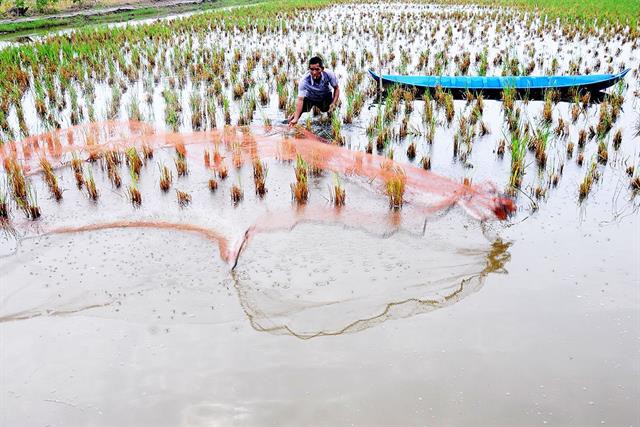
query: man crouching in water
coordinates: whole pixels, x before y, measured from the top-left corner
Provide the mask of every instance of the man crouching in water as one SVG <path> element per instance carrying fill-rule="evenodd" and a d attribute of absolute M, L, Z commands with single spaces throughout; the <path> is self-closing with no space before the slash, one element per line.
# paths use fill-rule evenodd
<path fill-rule="evenodd" d="M 324 70 L 322 59 L 316 56 L 309 59 L 309 73 L 302 78 L 299 83 L 297 104 L 295 113 L 289 117 L 289 124 L 293 126 L 297 124 L 302 114 L 308 112 L 315 106 L 319 108 L 321 112 L 332 112 L 338 104 L 340 92 L 337 78 L 333 72 Z"/>

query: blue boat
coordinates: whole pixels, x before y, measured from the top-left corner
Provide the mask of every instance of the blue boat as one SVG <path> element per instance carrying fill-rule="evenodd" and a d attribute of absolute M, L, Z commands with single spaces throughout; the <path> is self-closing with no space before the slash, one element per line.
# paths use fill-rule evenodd
<path fill-rule="evenodd" d="M 462 97 L 467 90 L 473 93 L 480 93 L 489 98 L 499 98 L 505 88 L 513 89 L 521 95 L 525 94 L 532 98 L 542 97 L 546 91 L 552 89 L 558 91 L 562 95 L 568 95 L 572 93 L 599 92 L 613 85 L 622 79 L 631 69 L 627 69 L 617 74 L 600 74 L 569 76 L 513 76 L 495 77 L 473 76 L 418 76 L 396 75 L 377 75 L 373 70 L 369 69 L 369 73 L 377 83 L 381 80 L 384 87 L 398 85 L 408 88 L 415 88 L 421 93 L 428 89 L 433 90 L 439 85 L 444 90 L 450 92 L 456 97 Z"/>

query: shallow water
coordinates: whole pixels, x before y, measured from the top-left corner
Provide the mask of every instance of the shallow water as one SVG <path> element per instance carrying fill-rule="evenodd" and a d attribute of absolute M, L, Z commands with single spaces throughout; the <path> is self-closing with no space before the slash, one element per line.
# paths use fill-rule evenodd
<path fill-rule="evenodd" d="M 206 184 L 215 171 L 203 165 L 204 148 L 213 150 L 215 130 L 190 134 L 188 97 L 191 82 L 181 93 L 186 108 L 179 138 L 186 143 L 189 176 L 174 176 L 176 135 L 164 131 L 163 79 L 153 90 L 154 104 L 142 107 L 154 130 L 133 137 L 99 132 L 102 139 L 136 144 L 153 141 L 154 157 L 143 167 L 139 182 L 143 205 L 135 209 L 126 197 L 127 167 L 120 166 L 124 187 L 115 190 L 98 163 L 89 165 L 101 195 L 95 203 L 75 187 L 73 172 L 67 166 L 55 170 L 64 191 L 60 204 L 51 199 L 37 167 L 37 149 L 29 161 L 43 216 L 34 223 L 12 210 L 12 231 L 0 239 L 0 424 L 5 425 L 484 425 L 640 425 L 636 402 L 640 399 L 640 291 L 640 225 L 637 201 L 624 168 L 639 161 L 633 125 L 638 112 L 637 82 L 629 80 L 622 113 L 614 127 L 623 129 L 623 143 L 618 151 L 609 146 L 609 160 L 589 197 L 579 204 L 576 190 L 597 148 L 594 140 L 586 143 L 583 167 L 565 155 L 567 141 L 575 142 L 578 130 L 597 122 L 598 106 L 593 104 L 570 128 L 570 138 L 552 138 L 547 170 L 537 170 L 531 154 L 516 214 L 503 222 L 478 214 L 478 199 L 461 192 L 463 177 L 471 177 L 477 194 L 496 195 L 478 184 L 488 181 L 503 189 L 510 172 L 509 151 L 501 161 L 494 153 L 498 140 L 506 137 L 500 101 L 486 101 L 483 117 L 493 132 L 476 140 L 468 163 L 451 158 L 451 141 L 457 125 L 447 126 L 440 112 L 433 146 L 419 138 L 418 155 L 431 154 L 433 174 L 410 168 L 404 152 L 411 139 L 396 142 L 394 160 L 408 171 L 407 203 L 400 212 L 390 212 L 384 190 L 382 157 L 364 156 L 365 128 L 376 110 L 375 104 L 345 130 L 348 148 L 329 147 L 323 176 L 309 178 L 310 200 L 302 209 L 292 202 L 289 184 L 295 181 L 292 162 L 280 134 L 256 138 L 260 155 L 268 167 L 266 197 L 255 196 L 249 150 L 240 169 L 232 167 L 230 147 L 220 143 L 230 175 L 213 194 Z M 301 55 L 311 41 L 322 51 L 348 42 L 352 30 L 340 33 L 333 42 L 316 36 L 333 22 L 357 12 L 365 28 L 371 27 L 384 5 L 340 7 L 318 12 L 324 18 L 292 44 L 295 33 L 273 35 L 264 51 L 290 45 Z M 539 51 L 547 68 L 552 55 L 559 54 L 561 72 L 575 56 L 596 53 L 605 63 L 598 38 L 568 40 L 559 31 L 531 41 L 547 46 Z M 260 35 L 214 31 L 205 40 L 246 49 L 259 46 Z M 525 28 L 517 26 L 509 37 L 486 31 L 496 51 L 508 47 L 524 58 Z M 414 59 L 430 26 L 415 35 L 391 30 L 386 39 L 393 48 L 408 46 Z M 639 65 L 631 44 L 613 40 L 609 46 L 614 67 Z M 426 20 L 435 11 L 444 22 L 455 22 L 450 12 L 484 13 L 482 8 L 447 9 L 412 5 L 405 9 Z M 331 170 L 339 173 L 347 195 L 346 206 L 336 211 L 330 202 Z M 549 185 L 550 173 L 563 163 L 561 182 L 538 201 L 531 194 L 538 183 Z M 74 151 L 85 158 L 91 150 L 82 150 L 86 134 L 80 130 L 73 148 L 63 139 L 63 165 Z M 172 167 L 174 178 L 170 192 L 160 192 L 158 163 Z M 542 102 L 518 103 L 533 125 L 541 114 Z M 102 120 L 109 92 L 106 85 L 96 87 L 98 118 Z M 315 140 L 290 138 L 301 154 L 311 155 Z M 145 127 L 117 121 L 97 128 L 139 131 Z M 245 199 L 235 206 L 230 202 L 230 186 L 242 185 Z M 475 46 L 455 27 L 454 46 L 473 50 Z M 273 86 L 265 114 L 280 118 Z M 187 207 L 179 207 L 174 189 L 187 191 L 193 199 Z M 25 115 L 33 133 L 42 131 L 35 110 Z M 569 102 L 554 106 L 554 118 L 569 118 Z M 423 101 L 416 101 L 412 122 L 419 126 Z M 394 23 L 400 16 L 394 11 L 379 18 Z M 349 72 L 341 63 L 336 69 L 344 81 Z M 469 110 L 464 101 L 455 101 L 457 112 Z M 28 94 L 24 112 L 35 109 Z M 316 122 L 313 129 L 326 133 L 327 127 Z M 371 33 L 360 37 L 373 46 Z M 235 122 L 239 105 L 231 103 Z M 144 94 L 142 82 L 133 89 Z M 295 77 L 300 66 L 287 71 Z"/>

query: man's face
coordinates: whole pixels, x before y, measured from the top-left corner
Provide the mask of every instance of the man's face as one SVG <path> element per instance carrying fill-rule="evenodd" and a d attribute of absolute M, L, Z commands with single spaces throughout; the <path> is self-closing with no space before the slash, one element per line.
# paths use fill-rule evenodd
<path fill-rule="evenodd" d="M 310 64 L 309 69 L 310 73 L 313 79 L 316 80 L 320 79 L 323 68 L 318 64 Z"/>

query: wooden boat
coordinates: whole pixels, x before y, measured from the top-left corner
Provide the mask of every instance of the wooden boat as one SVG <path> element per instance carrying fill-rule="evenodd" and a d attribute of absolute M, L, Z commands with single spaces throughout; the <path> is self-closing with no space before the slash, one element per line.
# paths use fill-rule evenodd
<path fill-rule="evenodd" d="M 577 91 L 578 93 L 591 92 L 599 92 L 613 85 L 622 79 L 631 69 L 627 69 L 617 74 L 601 74 L 566 76 L 514 76 L 494 77 L 472 76 L 419 76 L 397 75 L 378 75 L 370 68 L 369 73 L 377 83 L 381 78 L 383 87 L 398 85 L 408 88 L 416 88 L 421 93 L 428 89 L 434 90 L 439 85 L 444 90 L 452 93 L 454 97 L 462 97 L 467 90 L 473 93 L 481 93 L 488 98 L 499 98 L 505 88 L 511 88 L 521 95 L 527 95 L 533 98 L 542 97 L 547 90 L 553 89 L 564 95 Z"/>

